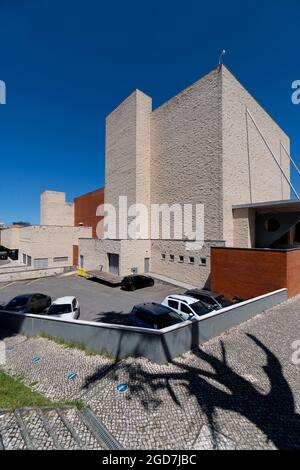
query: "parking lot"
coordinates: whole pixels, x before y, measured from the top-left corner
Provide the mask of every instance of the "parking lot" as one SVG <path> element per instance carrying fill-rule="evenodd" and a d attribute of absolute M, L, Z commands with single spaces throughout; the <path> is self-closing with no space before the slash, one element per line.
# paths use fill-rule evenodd
<path fill-rule="evenodd" d="M 41 293 L 51 296 L 52 300 L 65 296 L 74 296 L 79 300 L 81 311 L 80 319 L 83 320 L 114 323 L 125 323 L 128 314 L 134 305 L 145 302 L 160 302 L 168 295 L 176 293 L 182 293 L 183 289 L 156 281 L 154 286 L 141 289 L 131 292 L 122 291 L 119 287 L 112 287 L 88 280 L 72 275 L 73 276 L 55 277 L 23 281 L 11 282 L 0 284 L 0 305 L 6 303 L 19 294 L 30 293 Z"/>

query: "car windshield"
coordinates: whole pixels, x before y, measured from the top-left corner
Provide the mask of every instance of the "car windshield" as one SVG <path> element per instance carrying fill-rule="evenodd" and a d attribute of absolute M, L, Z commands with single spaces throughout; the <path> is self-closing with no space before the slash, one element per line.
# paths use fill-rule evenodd
<path fill-rule="evenodd" d="M 29 298 L 25 296 L 19 296 L 21 297 L 17 297 L 11 300 L 8 305 L 13 306 L 19 307 L 23 306 L 27 304 L 29 300 Z"/>
<path fill-rule="evenodd" d="M 203 303 L 199 301 L 192 304 L 191 307 L 196 314 L 199 315 L 203 315 L 207 313 L 211 312 L 212 309 L 209 307 L 203 304 Z"/>
<path fill-rule="evenodd" d="M 65 304 L 57 305 L 55 304 L 50 307 L 47 314 L 49 315 L 56 314 L 62 314 L 71 313 L 72 311 L 71 304 Z"/>
<path fill-rule="evenodd" d="M 180 316 L 175 312 L 170 310 L 169 312 L 158 316 L 155 320 L 155 323 L 160 327 L 158 328 L 163 328 L 182 322 L 182 320 Z"/>
<path fill-rule="evenodd" d="M 224 307 L 226 307 L 232 305 L 232 301 L 231 303 L 230 299 L 226 298 L 226 297 L 222 295 L 220 296 L 219 296 L 215 299 Z"/>

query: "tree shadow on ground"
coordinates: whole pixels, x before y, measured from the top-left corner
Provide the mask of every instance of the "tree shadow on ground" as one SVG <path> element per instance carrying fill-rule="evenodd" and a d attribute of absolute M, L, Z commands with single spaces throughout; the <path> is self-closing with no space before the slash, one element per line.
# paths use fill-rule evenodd
<path fill-rule="evenodd" d="M 126 325 L 127 323 L 129 313 L 125 313 L 122 311 L 116 312 L 118 311 L 109 311 L 107 312 L 101 312 L 97 314 L 96 315 L 96 316 L 92 321 L 103 323 L 115 324 L 120 325 L 118 324 Z"/>
<path fill-rule="evenodd" d="M 277 357 L 260 341 L 254 335 L 246 334 L 266 356 L 266 364 L 262 368 L 269 381 L 269 392 L 265 393 L 246 379 L 233 370 L 228 363 L 224 344 L 221 340 L 222 359 L 220 359 L 207 353 L 201 348 L 196 349 L 191 353 L 201 360 L 204 368 L 192 366 L 186 362 L 171 360 L 171 364 L 175 366 L 169 374 L 164 368 L 163 373 L 151 373 L 146 371 L 139 365 L 132 365 L 129 371 L 129 392 L 128 399 L 138 397 L 142 406 L 147 409 L 162 406 L 161 400 L 154 392 L 160 389 L 166 389 L 170 397 L 177 406 L 182 407 L 180 399 L 176 394 L 176 390 L 172 385 L 175 381 L 185 388 L 191 396 L 195 397 L 200 408 L 207 418 L 212 434 L 213 440 L 218 427 L 215 417 L 217 409 L 232 411 L 249 420 L 279 449 L 300 449 L 300 417 L 295 411 L 295 404 L 292 391 L 283 374 L 281 365 Z"/>

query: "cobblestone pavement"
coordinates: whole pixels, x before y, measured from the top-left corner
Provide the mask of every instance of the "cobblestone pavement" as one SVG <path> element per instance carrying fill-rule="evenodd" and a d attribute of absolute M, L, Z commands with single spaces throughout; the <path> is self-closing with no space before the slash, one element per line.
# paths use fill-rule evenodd
<path fill-rule="evenodd" d="M 76 408 L 68 407 L 47 408 L 28 408 L 12 411 L 8 411 L 0 410 L 0 449 L 11 450 L 19 449 L 20 450 L 30 449 L 41 450 L 58 450 L 97 449 L 102 450 L 106 448 L 100 438 L 92 431 L 82 415 Z"/>
<path fill-rule="evenodd" d="M 154 364 L 145 359 L 129 359 L 114 365 L 109 359 L 98 356 L 87 356 L 80 351 L 68 350 L 45 339 L 29 339 L 19 336 L 6 338 L 7 348 L 14 347 L 7 355 L 6 370 L 13 374 L 23 374 L 26 383 L 34 389 L 55 400 L 80 398 L 88 405 L 119 443 L 126 449 L 289 449 L 300 449 L 300 366 L 292 362 L 293 342 L 300 339 L 300 296 L 261 314 L 239 326 L 208 342 L 204 346 L 165 365 Z M 116 385 L 121 383 L 129 384 L 126 393 L 116 391 Z M 30 361 L 33 355 L 41 356 L 41 362 L 35 365 Z M 74 380 L 67 379 L 68 372 L 75 372 L 79 376 Z"/>

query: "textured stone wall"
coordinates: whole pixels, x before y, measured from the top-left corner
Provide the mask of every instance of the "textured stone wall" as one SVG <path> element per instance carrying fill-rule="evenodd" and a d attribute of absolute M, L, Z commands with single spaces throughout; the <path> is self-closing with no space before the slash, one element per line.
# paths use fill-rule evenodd
<path fill-rule="evenodd" d="M 20 228 L 11 228 L 9 229 L 5 229 L 0 231 L 0 244 L 9 249 L 18 249 L 19 245 L 19 240 Z"/>
<path fill-rule="evenodd" d="M 255 246 L 255 209 L 242 208 L 240 209 L 233 209 L 233 227 L 234 231 L 233 236 L 233 241 L 234 247 L 245 248 L 250 248 Z"/>
<path fill-rule="evenodd" d="M 150 116 L 152 108 L 152 100 L 140 91 L 136 90 L 107 117 L 106 126 L 106 172 L 105 195 L 105 202 L 113 205 L 118 209 L 119 196 L 127 196 L 128 200 L 128 206 L 139 203 L 149 204 L 150 196 Z"/>
<path fill-rule="evenodd" d="M 218 68 L 210 73 L 183 91 L 154 111 L 151 120 L 151 203 L 160 204 L 164 203 L 197 204 L 201 203 L 205 205 L 205 239 L 222 240 L 223 233 L 222 218 L 222 199 L 223 183 L 222 179 L 221 98 L 221 76 Z"/>
<path fill-rule="evenodd" d="M 228 246 L 233 246 L 233 220 L 232 205 L 247 203 L 286 199 L 290 199 L 290 189 L 281 172 L 250 118 L 246 116 L 246 109 L 248 108 L 260 127 L 275 155 L 277 160 L 282 166 L 288 179 L 290 175 L 290 166 L 288 158 L 281 149 L 281 141 L 289 151 L 290 145 L 289 139 L 275 122 L 231 73 L 227 68 L 222 66 L 222 137 L 223 159 L 223 208 L 224 226 L 223 237 Z"/>
<path fill-rule="evenodd" d="M 107 273 L 109 270 L 108 254 L 110 253 L 119 255 L 119 274 L 123 276 L 132 274 L 132 268 L 137 268 L 139 273 L 144 273 L 144 258 L 150 257 L 151 244 L 149 240 L 119 240 L 79 239 L 79 255 L 84 256 L 84 269 L 89 270 L 102 270 Z"/>
<path fill-rule="evenodd" d="M 66 197 L 65 193 L 61 192 L 49 191 L 45 191 L 41 194 L 40 203 L 40 225 L 47 225 L 74 226 L 74 203 L 66 203 Z"/>
<path fill-rule="evenodd" d="M 220 241 L 210 241 L 206 242 L 201 250 L 191 251 L 185 249 L 185 242 L 181 241 L 168 240 L 153 240 L 151 250 L 151 271 L 174 279 L 180 281 L 200 287 L 210 285 L 210 246 L 224 246 L 224 243 Z M 171 258 L 172 254 L 175 257 L 173 262 Z M 194 258 L 194 263 L 189 259 L 192 257 Z M 165 259 L 161 258 L 164 253 L 165 255 Z M 183 262 L 181 261 L 180 256 L 183 256 Z"/>
<path fill-rule="evenodd" d="M 77 245 L 80 237 L 92 237 L 92 228 L 88 227 L 73 227 L 51 226 L 32 226 L 20 229 L 19 255 L 19 259 L 22 260 L 22 255 L 25 254 L 32 257 L 32 266 L 36 258 L 48 258 L 48 267 L 67 266 L 71 266 L 73 263 L 73 245 Z M 59 262 L 53 260 L 54 257 L 68 257 L 68 262 L 63 261 Z"/>

